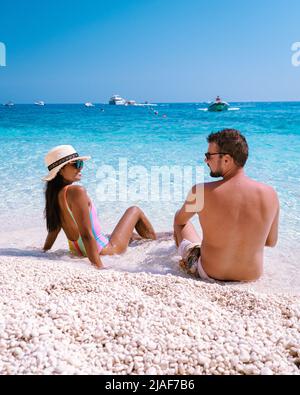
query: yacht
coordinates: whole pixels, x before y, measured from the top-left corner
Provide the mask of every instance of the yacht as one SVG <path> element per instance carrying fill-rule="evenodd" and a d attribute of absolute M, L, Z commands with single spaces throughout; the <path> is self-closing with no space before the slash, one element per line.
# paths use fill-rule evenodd
<path fill-rule="evenodd" d="M 10 107 L 14 106 L 15 104 L 11 101 L 10 101 L 6 103 L 5 106 Z"/>
<path fill-rule="evenodd" d="M 44 106 L 45 105 L 44 101 L 36 101 L 34 104 L 38 106 Z"/>
<path fill-rule="evenodd" d="M 94 107 L 94 104 L 90 102 L 88 102 L 84 104 L 86 105 L 84 106 L 89 107 Z"/>
<path fill-rule="evenodd" d="M 118 95 L 114 95 L 110 98 L 109 103 L 111 105 L 126 105 L 126 100 L 120 96 Z"/>

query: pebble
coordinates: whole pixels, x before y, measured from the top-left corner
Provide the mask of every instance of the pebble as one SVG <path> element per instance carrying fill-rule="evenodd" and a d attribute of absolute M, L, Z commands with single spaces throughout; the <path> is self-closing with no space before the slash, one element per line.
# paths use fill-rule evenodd
<path fill-rule="evenodd" d="M 272 375 L 274 374 L 272 370 L 266 367 L 262 369 L 261 368 L 260 375 Z"/>

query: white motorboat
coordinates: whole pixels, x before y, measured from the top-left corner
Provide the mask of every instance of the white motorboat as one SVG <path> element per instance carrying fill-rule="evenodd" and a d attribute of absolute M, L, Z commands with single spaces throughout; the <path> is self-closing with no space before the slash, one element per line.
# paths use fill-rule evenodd
<path fill-rule="evenodd" d="M 158 105 L 156 104 L 146 102 L 144 103 L 138 103 L 134 104 L 137 106 L 148 107 L 155 107 Z"/>
<path fill-rule="evenodd" d="M 86 105 L 84 106 L 89 107 L 95 107 L 93 103 L 89 102 L 88 102 L 84 104 Z"/>
<path fill-rule="evenodd" d="M 136 101 L 132 100 L 127 100 L 125 104 L 125 105 L 130 106 L 136 106 L 137 105 Z"/>
<path fill-rule="evenodd" d="M 111 105 L 126 105 L 127 101 L 125 99 L 118 95 L 114 95 L 110 98 L 109 103 Z"/>
<path fill-rule="evenodd" d="M 10 101 L 6 103 L 5 106 L 10 107 L 14 106 L 15 104 L 11 101 Z"/>
<path fill-rule="evenodd" d="M 44 106 L 45 105 L 44 101 L 37 101 L 33 103 L 36 105 L 39 106 Z"/>

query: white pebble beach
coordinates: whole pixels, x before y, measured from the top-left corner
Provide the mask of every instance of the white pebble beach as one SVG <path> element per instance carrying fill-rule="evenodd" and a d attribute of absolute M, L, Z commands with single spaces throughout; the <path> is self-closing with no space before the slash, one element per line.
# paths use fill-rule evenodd
<path fill-rule="evenodd" d="M 122 258 L 104 258 L 108 270 L 96 270 L 85 260 L 64 259 L 64 254 L 38 254 L 30 256 L 10 256 L 0 257 L 0 281 L 1 285 L 0 304 L 0 373 L 5 375 L 28 374 L 50 375 L 75 374 L 101 375 L 105 374 L 194 375 L 208 374 L 213 375 L 257 375 L 289 374 L 300 375 L 300 304 L 298 295 L 270 292 L 266 293 L 250 284 L 206 283 L 175 271 L 164 274 L 154 274 L 146 270 L 150 252 L 154 250 L 158 260 L 170 253 L 174 266 L 177 262 L 175 249 L 169 241 L 139 244 L 130 247 L 126 260 L 144 255 L 145 265 L 140 266 L 140 272 L 130 272 L 122 269 Z"/>

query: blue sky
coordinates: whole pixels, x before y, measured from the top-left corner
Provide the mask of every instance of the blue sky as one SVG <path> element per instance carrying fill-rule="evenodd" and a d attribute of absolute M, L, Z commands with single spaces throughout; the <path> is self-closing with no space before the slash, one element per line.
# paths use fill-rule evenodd
<path fill-rule="evenodd" d="M 201 0 L 44 0 L 21 0 L 16 3 L 0 0 L 0 42 L 5 43 L 7 50 L 7 67 L 0 67 L 0 102 L 11 100 L 21 103 L 29 103 L 38 100 L 55 103 L 106 102 L 112 94 L 117 93 L 125 97 L 140 101 L 169 102 L 198 102 L 212 99 L 218 94 L 230 101 L 261 101 L 300 100 L 300 69 L 291 65 L 291 45 L 300 39 L 300 0 L 241 0 L 216 0 L 212 2 Z"/>

